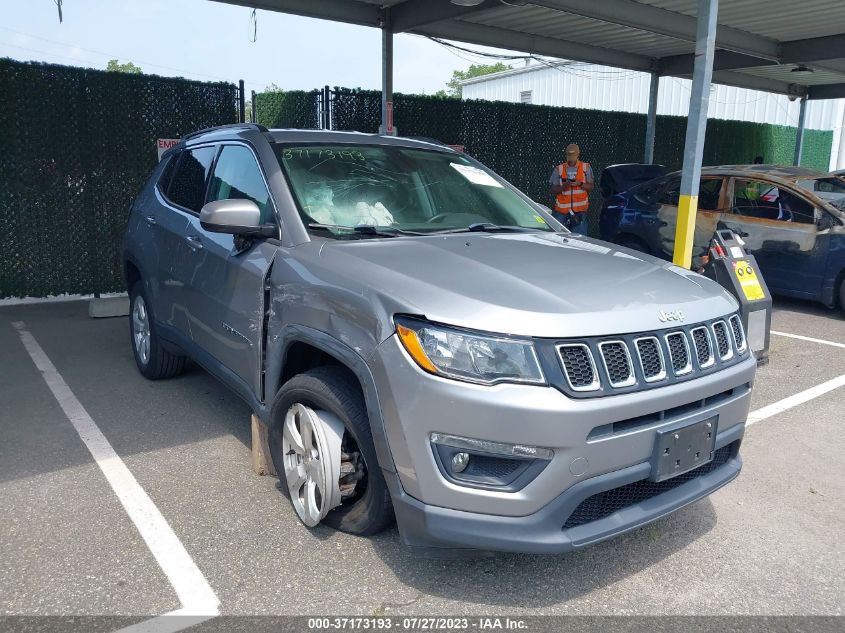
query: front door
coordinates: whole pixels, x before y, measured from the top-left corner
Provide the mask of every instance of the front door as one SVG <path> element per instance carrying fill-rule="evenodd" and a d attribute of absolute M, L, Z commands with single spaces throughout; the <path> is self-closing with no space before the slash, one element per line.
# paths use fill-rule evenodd
<path fill-rule="evenodd" d="M 746 244 L 745 249 L 755 257 L 770 290 L 801 297 L 816 297 L 820 292 L 827 252 L 828 238 L 818 232 L 817 222 L 823 212 L 794 190 L 771 183 L 749 179 L 733 178 L 731 182 L 732 204 L 730 212 L 722 215 L 722 225 L 740 235 Z"/>
<path fill-rule="evenodd" d="M 265 280 L 277 248 L 276 244 L 260 238 L 244 245 L 231 235 L 204 231 L 196 215 L 189 220 L 186 237 L 193 242 L 193 264 L 191 268 L 191 334 L 196 345 L 222 366 L 224 372 L 234 375 L 243 386 L 260 398 L 263 319 L 265 311 Z M 223 145 L 217 158 L 208 191 L 207 201 L 231 199 L 251 199 L 262 209 L 262 222 L 276 222 L 267 186 L 252 151 L 243 145 Z"/>

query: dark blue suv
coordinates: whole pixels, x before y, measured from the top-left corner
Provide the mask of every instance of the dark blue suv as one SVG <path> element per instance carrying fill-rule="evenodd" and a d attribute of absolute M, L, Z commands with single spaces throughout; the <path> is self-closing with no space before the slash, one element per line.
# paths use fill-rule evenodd
<path fill-rule="evenodd" d="M 716 228 L 731 229 L 745 240 L 747 250 L 755 256 L 771 291 L 776 294 L 817 301 L 831 307 L 838 304 L 845 309 L 845 178 L 801 168 L 768 165 L 706 167 L 702 169 L 693 251 L 693 269 L 698 268 Z M 606 168 L 602 180 L 604 199 L 600 224 L 601 238 L 671 260 L 674 246 L 681 172 L 672 173 L 630 186 L 640 173 L 647 173 L 660 166 L 648 165 L 620 165 Z"/>

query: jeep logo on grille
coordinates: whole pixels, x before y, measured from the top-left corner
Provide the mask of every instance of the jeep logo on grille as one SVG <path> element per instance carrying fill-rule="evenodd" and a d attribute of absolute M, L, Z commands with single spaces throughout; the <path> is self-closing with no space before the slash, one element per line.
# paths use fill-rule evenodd
<path fill-rule="evenodd" d="M 661 322 L 676 321 L 681 322 L 685 319 L 684 313 L 680 310 L 669 311 L 665 311 L 661 309 L 658 313 L 658 317 Z"/>

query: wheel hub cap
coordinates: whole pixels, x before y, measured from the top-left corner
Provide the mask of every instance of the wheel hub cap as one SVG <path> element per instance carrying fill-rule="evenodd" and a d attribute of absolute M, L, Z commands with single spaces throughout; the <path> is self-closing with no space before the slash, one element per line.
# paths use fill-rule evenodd
<path fill-rule="evenodd" d="M 282 444 L 284 459 L 284 473 L 293 506 L 303 523 L 310 527 L 316 526 L 330 510 L 341 503 L 340 483 L 341 445 L 345 426 L 337 417 L 325 411 L 312 409 L 296 402 L 289 408 L 284 421 L 282 433 Z"/>
<path fill-rule="evenodd" d="M 149 362 L 150 348 L 150 338 L 149 315 L 143 298 L 140 295 L 135 297 L 132 314 L 133 330 L 133 340 L 136 352 L 142 364 L 145 365 Z"/>

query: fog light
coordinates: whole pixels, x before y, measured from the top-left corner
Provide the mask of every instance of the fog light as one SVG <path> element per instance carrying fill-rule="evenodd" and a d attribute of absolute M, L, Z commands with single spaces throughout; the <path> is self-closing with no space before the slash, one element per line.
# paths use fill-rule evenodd
<path fill-rule="evenodd" d="M 443 477 L 451 483 L 464 486 L 509 492 L 514 492 L 521 489 L 535 478 L 550 462 L 553 456 L 553 450 L 546 448 L 481 440 L 439 433 L 431 433 L 430 437 L 434 456 L 438 469 Z"/>
<path fill-rule="evenodd" d="M 438 444 L 455 448 L 494 454 L 506 457 L 533 458 L 545 460 L 551 460 L 553 456 L 553 450 L 546 448 L 515 444 L 511 444 L 468 438 L 435 432 L 430 435 L 431 442 Z"/>
<path fill-rule="evenodd" d="M 469 464 L 469 454 L 464 452 L 459 452 L 454 454 L 451 461 L 452 471 L 458 473 L 463 472 Z"/>

